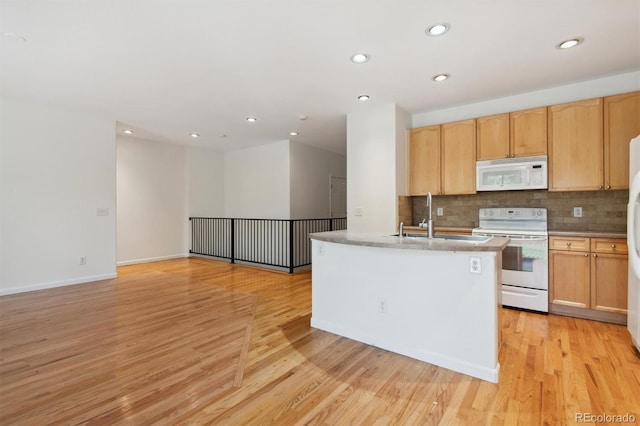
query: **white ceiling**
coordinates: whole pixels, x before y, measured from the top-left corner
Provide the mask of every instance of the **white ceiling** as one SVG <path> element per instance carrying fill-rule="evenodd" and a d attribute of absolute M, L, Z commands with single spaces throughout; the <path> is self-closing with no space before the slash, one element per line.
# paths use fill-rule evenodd
<path fill-rule="evenodd" d="M 640 69 L 640 0 L 443 0 L 431 1 L 379 0 L 306 0 L 112 1 L 108 0 L 64 1 L 0 1 L 1 91 L 2 95 L 107 114 L 120 122 L 119 128 L 132 127 L 138 137 L 230 150 L 288 139 L 290 130 L 300 132 L 293 140 L 342 153 L 346 150 L 346 114 L 363 106 L 356 96 L 367 93 L 371 103 L 395 103 L 412 114 Z M 452 27 L 446 35 L 435 38 L 424 35 L 428 25 L 445 21 Z M 559 41 L 576 36 L 584 37 L 584 44 L 564 52 L 554 47 Z M 366 64 L 353 64 L 349 58 L 356 52 L 367 52 L 372 59 Z M 453 78 L 436 84 L 431 76 L 448 72 Z M 250 115 L 259 118 L 256 123 L 245 122 Z M 189 138 L 191 131 L 201 134 L 200 139 Z M 24 42 L 6 32 L 25 38 Z"/>

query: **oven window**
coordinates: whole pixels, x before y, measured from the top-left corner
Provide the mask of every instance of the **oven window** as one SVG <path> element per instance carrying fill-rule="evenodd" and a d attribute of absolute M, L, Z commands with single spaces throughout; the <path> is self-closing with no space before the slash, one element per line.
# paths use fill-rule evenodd
<path fill-rule="evenodd" d="M 524 272 L 533 272 L 533 267 L 535 256 L 535 252 L 528 252 L 527 248 L 523 247 L 517 247 L 507 246 L 503 252 L 503 269 Z"/>

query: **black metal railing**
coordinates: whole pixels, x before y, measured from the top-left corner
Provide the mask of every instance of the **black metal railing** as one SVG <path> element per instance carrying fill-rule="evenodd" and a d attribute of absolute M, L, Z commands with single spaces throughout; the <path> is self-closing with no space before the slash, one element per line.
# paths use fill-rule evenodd
<path fill-rule="evenodd" d="M 255 219 L 190 217 L 191 229 L 191 244 L 190 253 L 200 255 L 228 259 L 233 263 L 240 261 L 289 269 L 289 273 L 293 273 L 294 269 L 311 264 L 311 242 L 309 238 L 309 233 L 346 229 L 347 222 L 346 218 L 304 219 Z"/>

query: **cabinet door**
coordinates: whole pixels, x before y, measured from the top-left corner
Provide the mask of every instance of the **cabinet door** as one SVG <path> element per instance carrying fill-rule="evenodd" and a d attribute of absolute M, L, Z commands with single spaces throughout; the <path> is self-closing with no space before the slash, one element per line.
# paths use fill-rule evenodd
<path fill-rule="evenodd" d="M 549 158 L 549 191 L 588 190 L 603 189 L 603 105 L 602 98 L 552 106 L 548 108 Z"/>
<path fill-rule="evenodd" d="M 596 310 L 626 314 L 627 310 L 628 278 L 628 259 L 626 255 L 604 254 L 593 253 L 591 259 L 591 308 Z"/>
<path fill-rule="evenodd" d="M 630 140 L 640 134 L 640 92 L 604 97 L 604 179 L 605 189 L 629 189 L 629 144 Z"/>
<path fill-rule="evenodd" d="M 444 124 L 442 126 L 441 142 L 442 146 L 442 192 L 445 194 L 476 194 L 476 136 L 475 119 L 468 120 Z"/>
<path fill-rule="evenodd" d="M 440 148 L 440 125 L 411 129 L 410 137 L 409 158 L 409 187 L 410 195 L 425 195 L 429 191 L 435 194 L 440 193 L 440 159 L 441 155 Z"/>
<path fill-rule="evenodd" d="M 514 112 L 510 113 L 510 151 L 512 155 L 516 157 L 542 155 L 547 155 L 547 107 L 541 107 L 532 109 Z"/>
<path fill-rule="evenodd" d="M 589 287 L 590 275 L 590 263 L 588 253 L 579 252 L 557 251 L 549 250 L 549 257 L 550 285 L 549 287 L 551 303 L 582 308 L 588 308 L 590 301 L 589 295 L 590 291 Z"/>
<path fill-rule="evenodd" d="M 509 145 L 509 114 L 500 114 L 477 119 L 477 160 L 489 160 L 493 159 L 506 158 L 510 156 Z"/>

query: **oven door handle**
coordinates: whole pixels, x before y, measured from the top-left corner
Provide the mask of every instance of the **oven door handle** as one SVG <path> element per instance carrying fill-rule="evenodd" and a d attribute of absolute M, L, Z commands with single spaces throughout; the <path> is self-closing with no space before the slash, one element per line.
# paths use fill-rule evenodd
<path fill-rule="evenodd" d="M 526 242 L 543 241 L 547 241 L 549 237 L 544 236 L 538 237 L 518 238 L 520 237 L 506 236 L 508 237 L 513 241 L 522 242 Z"/>

